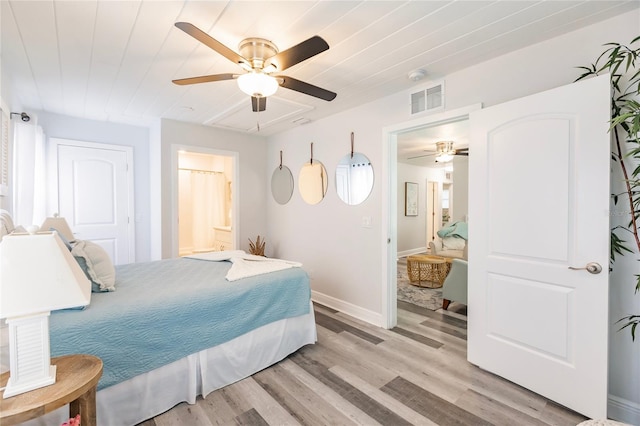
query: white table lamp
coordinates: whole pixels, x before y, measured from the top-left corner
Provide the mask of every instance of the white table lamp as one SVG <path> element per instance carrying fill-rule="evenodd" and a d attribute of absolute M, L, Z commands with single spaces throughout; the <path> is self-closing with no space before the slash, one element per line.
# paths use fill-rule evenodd
<path fill-rule="evenodd" d="M 0 319 L 5 317 L 9 328 L 10 377 L 3 395 L 6 398 L 55 383 L 55 367 L 50 363 L 49 320 L 50 311 L 60 309 L 83 306 L 90 304 L 91 292 L 91 284 L 78 264 L 56 232 L 33 233 L 27 234 L 11 234 L 3 237 L 0 243 Z"/>
<path fill-rule="evenodd" d="M 75 239 L 74 235 L 67 222 L 64 218 L 55 213 L 52 217 L 47 217 L 40 227 L 41 231 L 48 231 L 55 230 L 65 239 L 69 242 L 73 242 Z"/>

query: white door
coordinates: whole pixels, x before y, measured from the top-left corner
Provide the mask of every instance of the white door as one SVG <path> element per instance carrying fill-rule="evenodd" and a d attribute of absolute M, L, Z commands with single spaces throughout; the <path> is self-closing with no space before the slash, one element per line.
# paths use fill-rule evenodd
<path fill-rule="evenodd" d="M 607 418 L 607 401 L 609 200 L 609 76 L 602 76 L 470 113 L 471 139 L 469 177 L 469 216 L 468 361 L 592 418 Z M 581 268 L 598 263 L 603 272 L 591 273 Z"/>
<path fill-rule="evenodd" d="M 98 144 L 87 144 L 81 146 L 71 144 L 57 143 L 58 171 L 58 192 L 59 212 L 68 222 L 77 239 L 90 240 L 105 248 L 115 265 L 134 262 L 133 219 L 132 186 L 128 164 L 129 148 Z"/>

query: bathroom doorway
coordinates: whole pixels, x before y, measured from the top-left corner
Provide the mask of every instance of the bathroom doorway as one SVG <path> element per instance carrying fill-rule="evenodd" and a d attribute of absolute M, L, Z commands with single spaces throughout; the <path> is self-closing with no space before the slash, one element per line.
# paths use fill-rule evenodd
<path fill-rule="evenodd" d="M 235 248 L 233 213 L 233 194 L 234 158 L 230 156 L 180 150 L 178 156 L 178 252 L 179 256 L 212 251 L 231 250 Z"/>

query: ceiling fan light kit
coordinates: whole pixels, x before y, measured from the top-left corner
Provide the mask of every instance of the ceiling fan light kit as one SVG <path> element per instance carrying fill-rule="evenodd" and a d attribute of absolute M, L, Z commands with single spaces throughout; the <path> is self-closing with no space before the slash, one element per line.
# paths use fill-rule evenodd
<path fill-rule="evenodd" d="M 438 155 L 435 160 L 436 162 L 440 162 L 444 163 L 445 162 L 449 162 L 453 160 L 453 156 L 452 154 L 444 153 L 442 154 L 438 154 Z"/>
<path fill-rule="evenodd" d="M 456 151 L 453 147 L 453 141 L 442 141 L 436 143 L 436 150 L 437 152 L 435 162 L 449 162 L 453 160 L 455 154 L 456 156 Z"/>
<path fill-rule="evenodd" d="M 329 45 L 320 36 L 314 36 L 282 52 L 270 41 L 260 38 L 248 38 L 241 41 L 239 45 L 239 54 L 224 45 L 190 23 L 184 22 L 176 22 L 175 26 L 205 45 L 241 67 L 246 72 L 242 74 L 218 74 L 173 80 L 174 84 L 183 85 L 237 79 L 237 83 L 241 91 L 251 96 L 252 110 L 257 112 L 266 110 L 266 98 L 276 93 L 279 86 L 327 101 L 333 100 L 337 95 L 333 92 L 287 76 L 279 75 L 272 76 L 271 73 L 284 70 L 329 49 Z"/>
<path fill-rule="evenodd" d="M 237 79 L 238 86 L 246 95 L 257 97 L 267 97 L 275 94 L 279 86 L 277 79 L 269 75 L 255 72 L 252 72 L 240 75 Z"/>

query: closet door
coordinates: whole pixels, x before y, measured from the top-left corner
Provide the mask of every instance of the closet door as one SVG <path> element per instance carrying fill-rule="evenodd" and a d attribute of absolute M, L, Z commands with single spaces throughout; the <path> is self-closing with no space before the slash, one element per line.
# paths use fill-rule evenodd
<path fill-rule="evenodd" d="M 133 192 L 130 166 L 130 148 L 101 144 L 71 144 L 58 140 L 57 148 L 58 166 L 58 192 L 59 212 L 68 222 L 76 238 L 95 242 L 105 249 L 115 264 L 123 264 L 135 261 L 133 230 Z"/>

